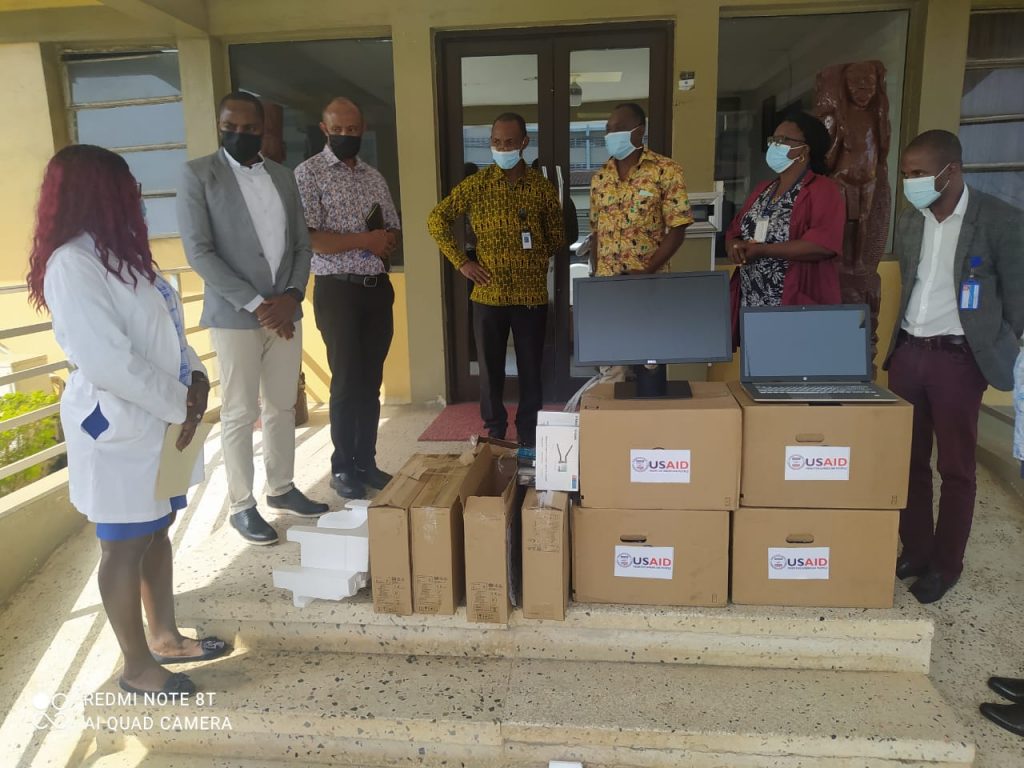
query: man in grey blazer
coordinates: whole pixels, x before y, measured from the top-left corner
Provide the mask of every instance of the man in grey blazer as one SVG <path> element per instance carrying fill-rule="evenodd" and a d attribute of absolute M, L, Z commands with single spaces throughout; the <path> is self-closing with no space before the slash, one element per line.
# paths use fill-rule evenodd
<path fill-rule="evenodd" d="M 222 148 L 213 154 L 185 164 L 176 200 L 179 225 L 188 262 L 206 282 L 202 324 L 209 329 L 218 358 L 222 395 L 221 424 L 232 526 L 250 543 L 260 545 L 277 543 L 277 532 L 260 516 L 254 496 L 253 430 L 256 420 L 262 417 L 263 443 L 270 507 L 304 517 L 319 517 L 329 506 L 312 501 L 294 486 L 295 410 L 302 349 L 301 305 L 310 270 L 311 253 L 303 212 L 293 176 L 288 169 L 260 155 L 264 119 L 261 101 L 247 92 L 233 92 L 219 104 L 219 126 Z"/>
<path fill-rule="evenodd" d="M 988 385 L 1004 391 L 1013 387 L 1013 367 L 1024 331 L 1024 212 L 964 184 L 961 145 L 955 134 L 938 130 L 921 133 L 906 149 L 901 160 L 904 194 L 913 206 L 898 219 L 893 246 L 901 266 L 902 288 L 898 317 L 886 363 L 890 388 L 914 406 L 912 449 L 908 503 L 901 515 L 900 534 L 904 546 L 896 567 L 899 579 L 917 578 L 910 590 L 921 603 L 937 602 L 958 580 L 972 523 L 976 490 L 975 452 L 981 399 Z M 942 480 L 937 522 L 933 514 L 931 459 L 933 440 L 938 446 L 937 468 Z"/>

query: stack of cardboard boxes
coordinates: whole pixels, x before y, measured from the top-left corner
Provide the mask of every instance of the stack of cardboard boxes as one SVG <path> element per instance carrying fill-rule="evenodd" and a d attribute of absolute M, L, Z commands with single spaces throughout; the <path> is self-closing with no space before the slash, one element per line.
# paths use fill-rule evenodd
<path fill-rule="evenodd" d="M 583 397 L 580 416 L 581 500 L 572 513 L 574 597 L 581 602 L 717 606 L 726 605 L 728 594 L 730 513 L 739 503 L 741 411 L 725 384 L 694 381 L 692 399 L 659 401 L 616 400 L 612 384 L 598 385 Z"/>
<path fill-rule="evenodd" d="M 542 419 L 538 435 L 537 490 L 521 488 L 515 451 L 484 444 L 462 456 L 414 456 L 369 507 L 369 529 L 373 600 L 377 612 L 453 614 L 464 599 L 469 621 L 507 623 L 514 605 L 528 618 L 563 620 L 572 586 L 575 601 L 651 605 L 720 606 L 732 602 L 754 605 L 891 607 L 899 512 L 906 502 L 912 410 L 906 402 L 853 404 L 754 403 L 738 384 L 692 382 L 693 398 L 682 400 L 618 400 L 612 384 L 598 385 L 583 397 L 579 414 L 554 414 Z M 578 504 L 568 494 L 579 487 Z"/>
<path fill-rule="evenodd" d="M 829 404 L 755 403 L 737 383 L 730 387 L 743 412 L 743 452 L 740 507 L 734 514 L 732 560 L 732 598 L 737 604 L 833 607 L 892 607 L 900 509 L 906 504 L 913 410 L 906 402 Z"/>

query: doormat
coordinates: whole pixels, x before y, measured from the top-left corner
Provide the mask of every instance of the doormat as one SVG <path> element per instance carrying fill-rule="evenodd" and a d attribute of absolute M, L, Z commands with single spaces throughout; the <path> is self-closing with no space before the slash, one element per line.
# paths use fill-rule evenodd
<path fill-rule="evenodd" d="M 487 434 L 480 416 L 480 403 L 461 403 L 447 406 L 419 437 L 420 442 L 460 442 L 469 440 L 473 435 Z M 515 424 L 517 409 L 516 404 L 506 404 L 509 425 L 506 438 L 513 441 L 517 439 Z M 545 405 L 545 410 L 563 410 L 564 404 Z"/>

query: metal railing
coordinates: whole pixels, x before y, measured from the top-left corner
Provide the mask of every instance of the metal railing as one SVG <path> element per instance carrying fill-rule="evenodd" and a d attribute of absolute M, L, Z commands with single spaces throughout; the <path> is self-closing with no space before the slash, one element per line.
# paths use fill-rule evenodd
<path fill-rule="evenodd" d="M 66 454 L 66 442 L 55 445 L 0 468 L 0 481 L 57 458 Z M 0 386 L 7 386 L 21 381 L 55 374 L 73 367 L 66 358 L 61 360 L 0 376 Z M 0 421 L 0 432 L 5 432 L 29 425 L 59 414 L 60 406 L 58 402 L 12 418 Z M 8 328 L 0 328 L 0 342 L 10 339 L 52 332 L 52 322 L 41 322 Z M 188 266 L 161 270 L 162 274 L 170 279 L 181 295 L 181 275 L 193 271 Z M 29 287 L 22 285 L 0 287 L 0 295 L 27 293 Z M 202 293 L 181 296 L 184 305 L 202 300 Z M 186 336 L 206 330 L 201 326 L 197 325 L 186 328 Z M 213 351 L 200 355 L 200 360 L 206 361 L 216 357 Z M 210 381 L 211 389 L 220 383 L 219 378 Z"/>

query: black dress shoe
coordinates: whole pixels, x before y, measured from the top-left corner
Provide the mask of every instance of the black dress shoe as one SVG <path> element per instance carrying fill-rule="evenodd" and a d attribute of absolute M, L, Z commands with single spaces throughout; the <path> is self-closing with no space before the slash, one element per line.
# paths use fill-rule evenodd
<path fill-rule="evenodd" d="M 980 705 L 980 712 L 988 719 L 999 726 L 1019 736 L 1024 736 L 1024 704 L 1002 704 L 984 703 Z"/>
<path fill-rule="evenodd" d="M 356 470 L 356 478 L 366 486 L 378 490 L 385 488 L 392 479 L 393 476 L 375 466 L 367 469 L 360 468 Z"/>
<path fill-rule="evenodd" d="M 914 577 L 920 577 L 926 574 L 928 569 L 926 565 L 919 565 L 901 555 L 896 562 L 896 576 L 899 580 L 903 580 Z"/>
<path fill-rule="evenodd" d="M 330 507 L 326 504 L 312 501 L 295 487 L 285 494 L 278 496 L 267 496 L 267 502 L 270 507 L 304 518 L 316 518 L 328 512 Z"/>
<path fill-rule="evenodd" d="M 910 587 L 910 591 L 921 604 L 930 604 L 938 601 L 955 585 L 958 579 L 947 580 L 939 573 L 935 571 L 929 571 Z"/>
<path fill-rule="evenodd" d="M 999 677 L 991 677 L 988 682 L 989 688 L 1004 698 L 1018 704 L 1024 704 L 1024 679 L 1007 678 Z"/>
<path fill-rule="evenodd" d="M 249 544 L 263 546 L 277 544 L 278 536 L 274 528 L 267 523 L 261 516 L 255 507 L 230 515 L 230 523 Z"/>
<path fill-rule="evenodd" d="M 344 471 L 333 475 L 330 482 L 331 487 L 342 497 L 348 499 L 360 499 L 365 497 L 366 493 L 366 488 L 354 472 Z"/>

